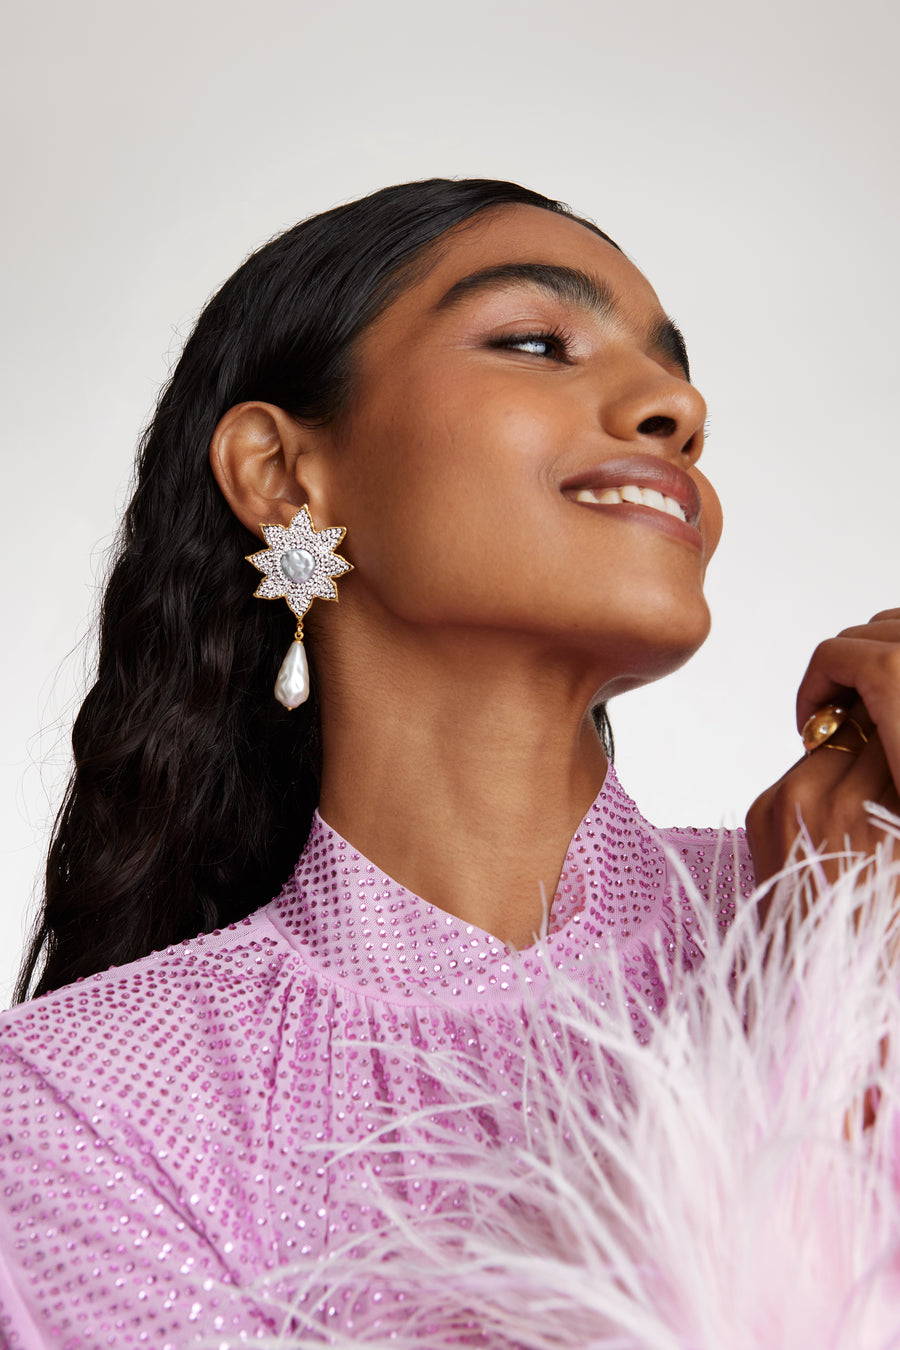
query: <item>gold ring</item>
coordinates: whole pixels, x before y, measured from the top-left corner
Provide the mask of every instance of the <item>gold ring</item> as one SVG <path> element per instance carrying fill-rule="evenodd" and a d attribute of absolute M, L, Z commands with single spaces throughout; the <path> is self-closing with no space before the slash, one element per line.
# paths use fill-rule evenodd
<path fill-rule="evenodd" d="M 800 730 L 806 755 L 814 750 L 828 741 L 849 717 L 849 710 L 838 704 L 826 704 L 810 716 Z"/>
<path fill-rule="evenodd" d="M 863 744 L 868 744 L 868 738 L 857 720 L 851 716 L 846 719 L 847 723 L 853 726 L 856 730 L 861 738 Z"/>
<path fill-rule="evenodd" d="M 854 727 L 856 731 L 861 739 L 862 744 L 857 747 L 851 747 L 837 743 L 832 740 L 828 740 L 823 744 L 821 748 L 844 752 L 856 756 L 860 754 L 864 745 L 868 744 L 868 738 L 859 723 L 855 718 L 848 716 L 845 720 L 845 725 Z"/>
<path fill-rule="evenodd" d="M 806 722 L 801 731 L 805 752 L 808 755 L 818 748 L 826 748 L 856 755 L 860 754 L 863 746 L 868 743 L 868 738 L 857 720 L 843 706 L 835 704 L 827 704 L 815 712 Z M 833 743 L 831 738 L 845 724 L 852 726 L 858 734 L 862 744 L 857 748 Z"/>

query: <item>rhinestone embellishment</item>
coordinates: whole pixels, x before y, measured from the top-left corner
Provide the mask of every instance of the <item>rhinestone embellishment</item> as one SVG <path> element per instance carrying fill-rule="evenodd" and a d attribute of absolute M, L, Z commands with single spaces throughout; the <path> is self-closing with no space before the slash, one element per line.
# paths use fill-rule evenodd
<path fill-rule="evenodd" d="M 333 579 L 351 570 L 352 565 L 333 551 L 345 536 L 344 527 L 332 527 L 317 531 L 314 527 L 307 507 L 303 506 L 287 528 L 276 524 L 260 525 L 268 547 L 246 558 L 264 575 L 254 594 L 259 598 L 284 598 L 298 619 L 302 619 L 316 597 L 337 600 L 337 591 Z"/>
<path fill-rule="evenodd" d="M 118 1347 L 122 1350 L 248 1349 L 272 1342 L 276 1296 L 298 1314 L 281 1343 L 315 1344 L 297 1325 L 320 1326 L 334 1344 L 391 1343 L 378 1332 L 354 1338 L 355 1307 L 336 1295 L 327 1325 L 313 1321 L 318 1288 L 296 1272 L 304 1261 L 330 1287 L 333 1254 L 367 1242 L 384 1221 L 378 1189 L 420 1208 L 429 1241 L 438 1203 L 456 1206 L 442 1139 L 459 1138 L 461 1152 L 517 1158 L 536 1129 L 522 1084 L 526 1060 L 570 1064 L 581 1076 L 587 1065 L 575 1040 L 548 1045 L 531 1041 L 532 1009 L 545 998 L 551 968 L 571 977 L 601 1009 L 612 970 L 628 1003 L 634 1035 L 646 1042 L 667 993 L 663 966 L 700 963 L 689 896 L 668 868 L 673 855 L 723 929 L 754 884 L 747 846 L 708 830 L 653 831 L 609 771 L 605 786 L 569 845 L 547 936 L 515 960 L 494 936 L 428 903 L 393 880 L 316 815 L 301 861 L 276 902 L 235 924 L 47 994 L 3 1015 L 0 1037 L 0 1262 L 0 1346 Z M 487 1105 L 464 1115 L 427 1069 L 460 1056 L 472 1065 L 470 1080 Z M 614 1067 L 598 1078 L 578 1078 L 601 1114 L 617 1079 Z M 403 1151 L 417 1118 L 429 1138 L 434 1124 L 436 1161 Z M 512 1127 L 508 1137 L 494 1137 L 494 1097 Z M 378 1274 L 372 1284 L 389 1311 L 390 1282 Z M 426 1328 L 418 1344 L 436 1344 Z"/>

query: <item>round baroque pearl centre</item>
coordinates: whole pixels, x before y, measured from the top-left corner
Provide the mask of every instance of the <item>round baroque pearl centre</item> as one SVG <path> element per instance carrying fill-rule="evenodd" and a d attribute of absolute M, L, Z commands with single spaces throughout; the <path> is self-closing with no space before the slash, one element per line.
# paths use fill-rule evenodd
<path fill-rule="evenodd" d="M 315 560 L 312 554 L 304 549 L 293 549 L 286 552 L 281 556 L 280 563 L 281 570 L 290 582 L 297 584 L 304 582 L 309 579 L 315 568 Z"/>

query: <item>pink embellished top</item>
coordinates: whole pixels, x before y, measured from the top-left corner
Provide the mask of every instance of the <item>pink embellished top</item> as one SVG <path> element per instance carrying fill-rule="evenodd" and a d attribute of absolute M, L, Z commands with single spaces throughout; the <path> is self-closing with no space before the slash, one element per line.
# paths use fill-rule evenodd
<path fill-rule="evenodd" d="M 267 1272 L 315 1256 L 373 1223 L 368 1184 L 351 1162 L 336 1170 L 325 1167 L 327 1152 L 363 1139 L 384 1121 L 436 1104 L 434 1080 L 421 1070 L 422 1057 L 489 1040 L 495 1048 L 481 1066 L 490 1090 L 500 1094 L 516 1072 L 523 1001 L 537 997 L 553 966 L 590 984 L 613 958 L 629 983 L 636 1033 L 646 1037 L 661 1000 L 658 960 L 691 953 L 691 909 L 678 877 L 677 857 L 725 925 L 753 877 L 744 839 L 701 830 L 656 830 L 643 819 L 610 768 L 606 783 L 570 844 L 546 937 L 515 959 L 501 942 L 413 895 L 381 872 L 316 815 L 303 856 L 280 896 L 249 919 L 62 989 L 4 1014 L 0 1043 L 2 1120 L 0 1124 L 0 1345 L 11 1350 L 93 1350 L 144 1346 L 159 1350 L 248 1345 L 279 1328 L 253 1291 Z"/>

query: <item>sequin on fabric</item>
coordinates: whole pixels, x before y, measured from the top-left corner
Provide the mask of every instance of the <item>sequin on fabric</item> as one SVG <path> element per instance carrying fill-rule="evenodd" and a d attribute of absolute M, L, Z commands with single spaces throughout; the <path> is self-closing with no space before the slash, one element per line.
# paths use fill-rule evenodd
<path fill-rule="evenodd" d="M 598 987 L 614 959 L 627 980 L 636 1035 L 646 1039 L 662 998 L 658 959 L 696 961 L 681 867 L 727 927 L 736 899 L 753 885 L 744 838 L 699 830 L 656 831 L 643 820 L 610 769 L 604 789 L 571 841 L 546 937 L 515 959 L 501 942 L 407 892 L 316 817 L 299 866 L 278 899 L 243 922 L 55 992 L 4 1015 L 0 1045 L 0 1186 L 0 1344 L 12 1350 L 94 1350 L 143 1346 L 158 1350 L 251 1345 L 277 1328 L 246 1290 L 266 1272 L 320 1252 L 375 1224 L 368 1178 L 351 1163 L 334 1174 L 323 1151 L 364 1139 L 384 1121 L 437 1103 L 422 1058 L 454 1048 L 483 1056 L 482 1071 L 491 1090 L 505 1096 L 521 1059 L 522 1009 L 555 967 Z"/>

